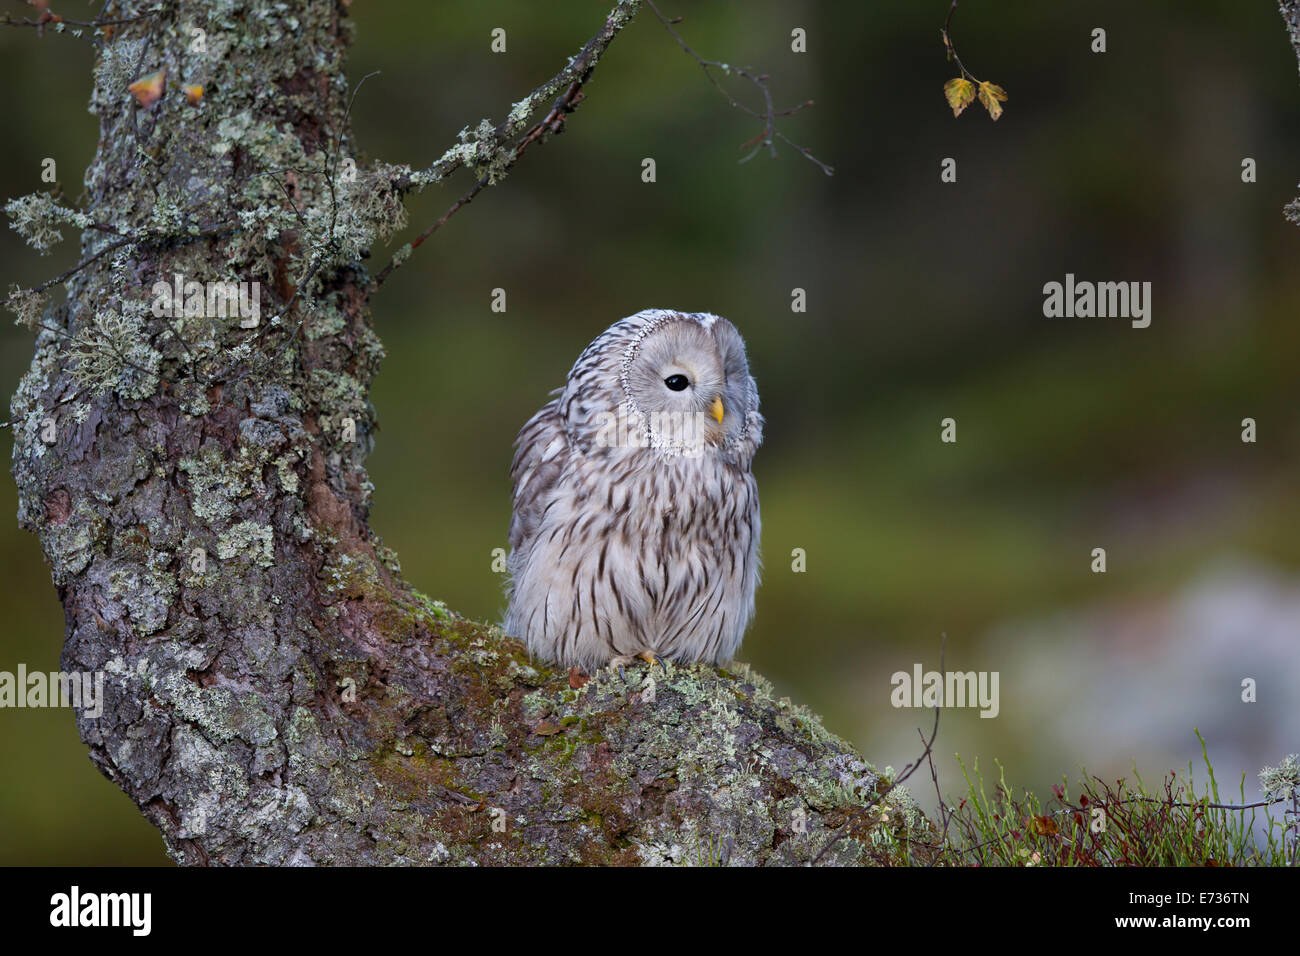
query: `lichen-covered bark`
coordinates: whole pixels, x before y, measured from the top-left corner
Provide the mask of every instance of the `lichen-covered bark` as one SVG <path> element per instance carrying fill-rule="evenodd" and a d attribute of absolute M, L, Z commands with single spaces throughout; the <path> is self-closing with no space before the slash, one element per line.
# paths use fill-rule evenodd
<path fill-rule="evenodd" d="M 378 165 L 351 174 L 344 56 L 350 29 L 343 2 L 208 1 L 110 4 L 109 15 L 126 21 L 102 41 L 91 105 L 102 130 L 78 216 L 32 203 L 19 227 L 45 241 L 41 219 L 83 226 L 83 256 L 105 253 L 67 282 L 67 303 L 45 310 L 32 364 L 12 402 L 20 523 L 38 533 L 66 612 L 65 670 L 106 672 L 106 704 L 101 718 L 77 717 L 93 761 L 157 824 L 173 857 L 182 864 L 809 862 L 838 834 L 823 863 L 902 859 L 901 841 L 931 833 L 900 787 L 868 812 L 883 781 L 852 749 L 750 672 L 697 667 L 603 672 L 577 690 L 494 628 L 469 623 L 409 588 L 366 522 L 371 487 L 362 465 L 375 424 L 367 393 L 383 352 L 368 314 L 364 249 L 402 224 L 401 190 L 439 176 Z M 252 330 L 227 317 L 154 315 L 152 286 L 179 273 L 187 280 L 259 282 L 263 321 Z M 165 70 L 164 92 L 156 104 L 127 92 L 132 82 Z"/>
<path fill-rule="evenodd" d="M 1300 0 L 1280 0 L 1279 7 L 1288 31 L 1289 39 L 1300 61 Z M 1285 211 L 1286 217 L 1295 224 L 1300 225 L 1300 197 L 1287 204 Z"/>
<path fill-rule="evenodd" d="M 1288 30 L 1290 41 L 1300 58 L 1300 0 L 1280 0 L 1279 7 Z"/>

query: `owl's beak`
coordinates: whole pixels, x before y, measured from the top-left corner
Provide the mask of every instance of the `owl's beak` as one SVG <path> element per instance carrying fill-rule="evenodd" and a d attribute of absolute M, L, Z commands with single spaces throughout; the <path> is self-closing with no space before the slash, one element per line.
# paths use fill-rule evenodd
<path fill-rule="evenodd" d="M 716 422 L 721 423 L 724 416 L 724 407 L 720 397 L 715 397 L 710 407 L 709 412 Z"/>

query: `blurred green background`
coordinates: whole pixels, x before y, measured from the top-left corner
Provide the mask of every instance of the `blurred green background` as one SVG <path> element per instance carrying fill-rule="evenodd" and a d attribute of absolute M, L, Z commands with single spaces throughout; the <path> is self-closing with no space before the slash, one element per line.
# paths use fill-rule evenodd
<path fill-rule="evenodd" d="M 1009 779 L 1040 791 L 1079 766 L 1117 776 L 1134 761 L 1152 777 L 1191 758 L 1199 725 L 1229 782 L 1300 748 L 1300 421 L 1297 417 L 1300 291 L 1300 231 L 1281 217 L 1300 177 L 1300 79 L 1275 4 L 1220 0 L 1071 4 L 963 2 L 952 30 L 966 66 L 1010 93 L 996 125 L 977 105 L 954 120 L 941 92 L 951 75 L 939 37 L 948 0 L 870 3 L 660 1 L 701 54 L 768 72 L 778 107 L 817 101 L 778 127 L 836 169 L 831 179 L 788 147 L 736 164 L 758 125 L 722 99 L 647 10 L 612 46 L 563 136 L 529 153 L 503 185 L 484 192 L 394 274 L 372 305 L 389 356 L 373 393 L 382 429 L 369 468 L 377 489 L 372 521 L 415 585 L 469 616 L 495 620 L 504 606 L 490 552 L 505 545 L 511 440 L 591 338 L 616 319 L 649 306 L 719 312 L 744 333 L 769 425 L 755 466 L 762 498 L 766 571 L 756 620 L 740 654 L 882 766 L 912 760 L 927 714 L 890 708 L 890 673 L 937 666 L 944 632 L 949 668 L 1000 671 L 1001 715 L 945 711 L 938 748 L 945 789 L 959 789 L 951 754 L 1004 762 Z M 424 166 L 483 116 L 499 121 L 510 103 L 556 71 L 602 21 L 604 2 L 354 0 L 353 78 L 372 72 L 352 110 L 357 137 L 371 157 Z M 68 711 L 0 712 L 0 863 L 165 863 L 158 835 L 88 762 Z M 98 133 L 86 105 L 92 50 L 86 42 L 11 28 L 0 33 L 0 184 L 6 197 L 40 190 L 40 160 L 52 155 L 73 195 Z M 36 540 L 0 520 L 0 567 L 5 581 L 0 670 L 58 669 L 62 615 Z M 1143 331 L 1117 319 L 1044 319 L 1041 286 L 1070 272 L 1082 279 L 1152 281 L 1153 324 Z M 75 262 L 75 240 L 42 260 L 7 231 L 0 238 L 5 283 L 35 284 Z M 0 378 L 10 393 L 30 358 L 29 334 L 1 327 Z M 410 236 L 436 218 L 471 182 L 463 178 L 414 199 Z M 1240 704 L 1241 677 L 1260 680 L 1260 703 Z M 1239 441 L 1244 416 L 1259 421 L 1258 444 Z M 939 421 L 956 418 L 958 443 L 939 442 Z M 1108 573 L 1089 571 L 1093 547 L 1108 549 Z M 958 160 L 958 183 L 940 183 L 942 158 Z M 2 481 L 0 513 L 15 514 L 12 482 Z M 507 53 L 489 52 L 492 28 L 507 29 Z M 1090 53 L 1091 30 L 1107 29 L 1108 52 Z M 1258 183 L 1240 181 L 1242 158 L 1258 161 Z M 808 53 L 790 51 L 792 28 L 807 30 Z M 657 183 L 640 181 L 642 158 L 657 160 Z M 808 312 L 790 312 L 794 287 L 806 289 Z M 806 549 L 807 572 L 791 572 L 791 549 Z M 507 290 L 508 311 L 489 310 L 496 287 Z M 754 92 L 737 80 L 734 95 L 758 106 Z"/>

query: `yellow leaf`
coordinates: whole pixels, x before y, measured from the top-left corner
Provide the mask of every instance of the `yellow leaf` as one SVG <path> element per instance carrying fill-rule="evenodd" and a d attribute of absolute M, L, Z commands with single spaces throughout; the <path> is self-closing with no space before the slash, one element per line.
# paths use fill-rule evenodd
<path fill-rule="evenodd" d="M 196 85 L 183 85 L 182 89 L 186 96 L 187 101 L 191 105 L 198 105 L 203 96 L 204 89 L 202 85 L 194 84 Z"/>
<path fill-rule="evenodd" d="M 1030 817 L 1028 821 L 1030 830 L 1039 835 L 1053 835 L 1060 832 L 1056 823 L 1050 816 L 1043 815 Z"/>
<path fill-rule="evenodd" d="M 949 81 L 944 85 L 944 90 L 948 103 L 952 109 L 954 117 L 959 116 L 964 109 L 975 99 L 976 92 L 973 84 L 964 78 L 959 77 Z"/>
<path fill-rule="evenodd" d="M 1006 101 L 1008 97 L 1005 91 L 1000 87 L 990 82 L 986 81 L 980 84 L 978 96 L 981 103 L 988 111 L 991 118 L 995 121 L 1002 115 L 1003 111 L 1000 101 Z"/>
<path fill-rule="evenodd" d="M 165 71 L 159 71 L 151 75 L 141 78 L 128 86 L 128 90 L 136 99 L 140 105 L 147 108 L 152 106 L 161 98 L 165 83 Z"/>

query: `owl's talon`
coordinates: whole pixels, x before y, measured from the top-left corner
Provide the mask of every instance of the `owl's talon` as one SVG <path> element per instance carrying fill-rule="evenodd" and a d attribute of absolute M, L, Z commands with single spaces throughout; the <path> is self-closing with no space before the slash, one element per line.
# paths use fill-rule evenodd
<path fill-rule="evenodd" d="M 626 682 L 625 667 L 633 662 L 636 658 L 625 655 L 619 655 L 612 658 L 608 661 L 607 666 L 611 666 L 617 669 L 620 678 Z"/>
<path fill-rule="evenodd" d="M 657 664 L 666 671 L 665 659 L 657 656 L 654 652 L 646 650 L 633 655 L 618 655 L 610 659 L 607 665 L 616 668 L 621 678 L 626 682 L 625 668 L 638 660 L 644 661 L 652 668 Z"/>

